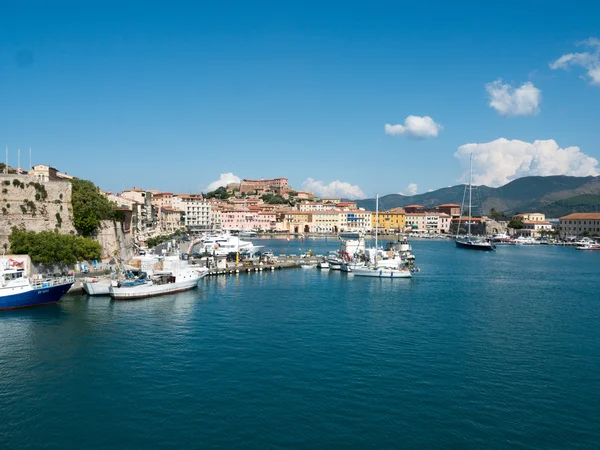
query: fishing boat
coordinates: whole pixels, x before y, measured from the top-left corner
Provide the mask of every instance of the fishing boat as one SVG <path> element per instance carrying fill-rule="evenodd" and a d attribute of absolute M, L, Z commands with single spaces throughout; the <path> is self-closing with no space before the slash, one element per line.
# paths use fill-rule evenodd
<path fill-rule="evenodd" d="M 469 182 L 468 187 L 466 185 L 463 197 L 463 201 L 461 206 L 461 210 L 463 212 L 466 193 L 468 188 L 469 195 L 468 212 L 467 233 L 464 237 L 459 235 L 461 227 L 460 220 L 457 227 L 457 234 L 455 239 L 456 247 L 461 248 L 474 250 L 491 251 L 495 250 L 495 245 L 487 240 L 477 236 L 473 236 L 471 233 L 472 213 L 472 153 L 470 159 Z"/>
<path fill-rule="evenodd" d="M 170 294 L 186 291 L 195 288 L 203 277 L 207 275 L 209 269 L 203 268 L 189 268 L 187 261 L 172 258 L 165 258 L 164 263 L 164 269 L 152 272 L 147 276 L 140 276 L 138 279 L 119 282 L 117 286 L 110 286 L 110 296 L 117 300 L 132 300 Z"/>
<path fill-rule="evenodd" d="M 365 277 L 388 278 L 411 278 L 412 274 L 408 266 L 395 265 L 385 266 L 381 266 L 378 264 L 379 260 L 378 250 L 377 252 L 378 244 L 378 235 L 376 232 L 375 237 L 375 244 L 374 261 L 369 260 L 366 264 L 358 264 L 352 267 L 352 272 L 354 276 Z M 378 224 L 378 204 L 379 196 L 377 193 L 376 200 L 376 216 L 375 223 Z"/>
<path fill-rule="evenodd" d="M 75 282 L 73 275 L 35 279 L 32 279 L 26 276 L 23 263 L 10 258 L 0 263 L 0 310 L 12 309 L 57 303 Z"/>

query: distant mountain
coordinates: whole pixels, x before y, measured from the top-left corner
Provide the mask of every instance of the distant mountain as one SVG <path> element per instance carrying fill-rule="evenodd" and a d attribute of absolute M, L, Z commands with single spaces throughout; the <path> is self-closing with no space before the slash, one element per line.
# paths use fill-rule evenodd
<path fill-rule="evenodd" d="M 474 187 L 473 196 L 474 214 L 488 214 L 492 208 L 501 213 L 512 214 L 518 212 L 549 211 L 545 213 L 548 217 L 557 217 L 586 208 L 591 211 L 599 210 L 597 206 L 600 202 L 594 203 L 593 196 L 600 196 L 600 177 L 542 176 L 532 176 L 517 179 L 503 186 L 496 188 L 481 186 Z M 413 204 L 419 204 L 426 208 L 445 203 L 453 203 L 462 204 L 465 185 L 459 185 L 413 196 L 405 196 L 398 194 L 392 194 L 380 197 L 379 202 L 380 211 L 396 207 L 403 207 Z M 357 205 L 368 210 L 375 211 L 375 199 L 357 200 Z"/>

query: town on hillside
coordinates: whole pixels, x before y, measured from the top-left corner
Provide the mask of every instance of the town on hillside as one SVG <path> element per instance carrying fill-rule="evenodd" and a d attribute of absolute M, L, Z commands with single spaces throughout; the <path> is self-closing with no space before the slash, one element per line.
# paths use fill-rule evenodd
<path fill-rule="evenodd" d="M 418 235 L 451 235 L 464 228 L 469 220 L 461 211 L 461 204 L 442 204 L 427 208 L 420 205 L 412 205 L 379 211 L 378 218 L 375 212 L 358 207 L 355 201 L 345 201 L 340 198 L 317 198 L 313 193 L 292 189 L 286 177 L 268 179 L 244 179 L 207 193 L 175 193 L 134 187 L 119 193 L 101 192 L 107 199 L 116 204 L 123 215 L 123 232 L 128 233 L 138 245 L 156 236 L 170 234 L 181 230 L 192 234 L 220 230 L 234 232 L 246 231 L 289 234 L 335 234 L 354 231 L 389 233 L 412 233 Z M 530 212 L 502 218 L 483 215 L 471 218 L 471 231 L 477 234 L 505 233 L 509 227 L 514 234 L 536 238 L 551 234 L 561 237 L 584 235 L 594 236 L 600 234 L 600 213 L 581 213 L 548 220 L 542 213 Z M 50 183 L 74 178 L 48 165 L 38 164 L 26 172 L 5 167 L 4 178 L 12 173 L 29 176 L 37 182 Z"/>

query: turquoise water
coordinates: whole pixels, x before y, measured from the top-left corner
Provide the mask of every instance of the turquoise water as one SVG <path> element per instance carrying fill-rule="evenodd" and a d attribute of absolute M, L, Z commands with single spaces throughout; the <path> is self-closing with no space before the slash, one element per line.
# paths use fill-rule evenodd
<path fill-rule="evenodd" d="M 48 448 L 230 448 L 331 447 L 370 448 L 431 447 L 597 448 L 600 441 L 600 252 L 580 252 L 566 247 L 506 247 L 490 253 L 456 249 L 451 241 L 414 241 L 413 247 L 422 271 L 411 280 L 356 279 L 340 273 L 300 269 L 206 278 L 198 290 L 171 296 L 133 302 L 115 302 L 105 298 L 67 297 L 59 305 L 0 314 L 0 442 L 3 448 L 41 447 Z M 266 243 L 271 247 L 289 245 L 279 241 Z M 314 240 L 318 250 L 330 244 Z"/>

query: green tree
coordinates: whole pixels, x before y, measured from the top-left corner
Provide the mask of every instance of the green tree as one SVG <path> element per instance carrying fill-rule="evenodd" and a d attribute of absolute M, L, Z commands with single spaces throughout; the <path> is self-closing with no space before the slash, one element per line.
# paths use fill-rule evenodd
<path fill-rule="evenodd" d="M 92 239 L 79 236 L 67 235 L 60 234 L 55 231 L 43 231 L 39 233 L 13 228 L 9 238 L 11 252 L 17 254 L 29 254 L 33 263 L 50 264 L 59 263 L 72 264 L 79 260 L 90 260 L 99 259 L 101 255 L 101 248 L 100 244 Z"/>
<path fill-rule="evenodd" d="M 208 192 L 204 197 L 208 199 L 215 198 L 222 200 L 226 200 L 231 197 L 232 194 L 229 193 L 225 187 L 220 187 L 216 189 L 216 190 Z"/>
<path fill-rule="evenodd" d="M 110 201 L 100 193 L 98 188 L 90 181 L 77 179 L 72 179 L 72 194 L 73 216 L 74 225 L 80 235 L 86 236 L 90 236 L 95 233 L 101 220 L 112 220 L 123 221 L 123 214 L 118 209 L 117 205 Z"/>
<path fill-rule="evenodd" d="M 513 219 L 508 223 L 508 227 L 514 229 L 523 229 L 525 226 L 523 222 L 524 221 Z"/>

